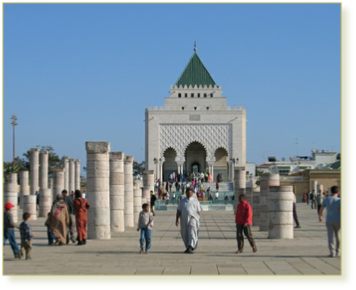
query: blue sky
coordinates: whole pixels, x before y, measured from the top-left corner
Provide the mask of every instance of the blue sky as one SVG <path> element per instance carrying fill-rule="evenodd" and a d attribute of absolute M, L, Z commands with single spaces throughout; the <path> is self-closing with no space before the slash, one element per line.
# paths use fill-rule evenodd
<path fill-rule="evenodd" d="M 20 155 L 36 145 L 51 145 L 60 156 L 65 155 L 82 160 L 83 167 L 86 159 L 85 141 L 110 141 L 112 151 L 124 151 L 126 155 L 133 155 L 138 162 L 144 161 L 144 111 L 150 105 L 164 106 L 164 98 L 169 96 L 170 85 L 174 85 L 193 53 L 193 44 L 197 40 L 198 54 L 217 84 L 221 86 L 230 106 L 243 106 L 247 111 L 247 161 L 262 164 L 265 156 L 288 157 L 295 155 L 310 155 L 312 147 L 340 152 L 340 4 L 127 4 L 4 4 L 4 57 L 3 148 L 5 161 L 12 161 L 12 130 L 10 118 L 12 114 L 17 115 L 19 124 L 16 128 L 16 155 Z"/>

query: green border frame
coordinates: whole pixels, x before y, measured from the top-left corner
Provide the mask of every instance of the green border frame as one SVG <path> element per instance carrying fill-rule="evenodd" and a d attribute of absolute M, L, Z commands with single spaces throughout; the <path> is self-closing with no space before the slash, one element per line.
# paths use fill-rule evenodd
<path fill-rule="evenodd" d="M 350 3 L 334 1 L 326 2 L 299 1 L 287 2 L 250 2 L 246 1 L 236 2 L 225 1 L 217 2 L 187 2 L 179 1 L 165 2 L 153 1 L 149 2 L 141 1 L 134 2 L 128 1 L 115 2 L 103 1 L 83 2 L 73 1 L 33 2 L 16 1 L 2 3 L 1 22 L 2 26 L 1 30 L 2 34 L 1 43 L 2 51 L 1 58 L 2 62 L 1 112 L 4 117 L 4 61 L 4 5 L 15 4 L 104 4 L 117 4 L 130 3 L 134 4 L 165 3 L 179 3 L 220 4 L 224 3 L 237 4 L 340 4 L 341 38 L 341 146 L 342 156 L 348 156 L 343 161 L 341 173 L 341 187 L 347 197 L 347 202 L 342 198 L 342 226 L 352 230 L 343 230 L 342 237 L 341 275 L 238 275 L 221 275 L 217 276 L 203 275 L 190 276 L 186 275 L 169 275 L 165 276 L 147 275 L 141 275 L 140 278 L 130 275 L 4 275 L 2 270 L 1 276 L 4 285 L 11 288 L 36 289 L 71 289 L 75 288 L 82 289 L 115 289 L 119 288 L 134 289 L 190 289 L 194 288 L 205 289 L 265 288 L 263 289 L 312 288 L 336 289 L 347 288 L 353 284 L 355 276 L 355 155 L 355 13 L 353 7 Z M 4 120 L 1 127 L 2 143 L 4 140 L 3 132 Z M 1 157 L 4 158 L 2 146 Z M 3 257 L 3 247 L 0 255 Z M 2 198 L 1 206 L 4 207 Z M 2 258 L 2 267 L 4 263 Z"/>

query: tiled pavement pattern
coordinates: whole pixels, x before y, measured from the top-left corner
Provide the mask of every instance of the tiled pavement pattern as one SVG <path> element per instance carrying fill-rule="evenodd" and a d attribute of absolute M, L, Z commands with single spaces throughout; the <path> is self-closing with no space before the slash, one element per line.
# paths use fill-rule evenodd
<path fill-rule="evenodd" d="M 236 255 L 237 246 L 235 235 L 234 215 L 232 211 L 206 211 L 202 213 L 198 248 L 194 254 L 183 254 L 185 249 L 178 229 L 175 225 L 175 211 L 157 211 L 155 218 L 155 226 L 152 233 L 152 247 L 150 254 L 139 254 L 139 233 L 133 228 L 128 229 L 125 233 L 114 234 L 110 240 L 89 240 L 86 246 L 77 246 L 73 244 L 62 246 L 48 246 L 43 217 L 31 222 L 32 228 L 36 237 L 33 242 L 33 259 L 28 261 L 14 259 L 8 242 L 4 249 L 3 275 L 132 275 L 305 275 L 340 275 L 341 258 L 328 258 L 327 238 L 325 224 L 318 222 L 317 212 L 305 204 L 297 203 L 297 210 L 301 225 L 301 229 L 295 229 L 295 238 L 291 240 L 271 240 L 267 238 L 267 232 L 260 232 L 257 227 L 251 228 L 259 251 L 254 254 L 246 238 L 244 253 Z M 16 237 L 19 242 L 19 233 L 16 229 Z M 23 213 L 19 210 L 19 217 Z"/>

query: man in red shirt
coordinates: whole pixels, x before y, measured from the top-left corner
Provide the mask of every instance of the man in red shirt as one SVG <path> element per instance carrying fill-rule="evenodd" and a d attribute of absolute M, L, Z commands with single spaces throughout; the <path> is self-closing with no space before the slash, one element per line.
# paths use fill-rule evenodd
<path fill-rule="evenodd" d="M 244 243 L 244 239 L 243 232 L 250 244 L 253 249 L 253 252 L 256 252 L 257 250 L 251 231 L 252 217 L 252 209 L 250 205 L 246 200 L 246 195 L 244 194 L 240 194 L 239 197 L 239 202 L 241 202 L 237 205 L 235 222 L 236 224 L 236 234 L 238 247 L 238 251 L 236 253 L 238 254 L 243 252 Z"/>

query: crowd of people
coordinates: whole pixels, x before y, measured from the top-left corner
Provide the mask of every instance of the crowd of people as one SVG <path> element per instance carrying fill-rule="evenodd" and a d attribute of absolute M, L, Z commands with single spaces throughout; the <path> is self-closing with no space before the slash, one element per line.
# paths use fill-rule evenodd
<path fill-rule="evenodd" d="M 157 199 L 166 201 L 166 205 L 170 202 L 174 204 L 178 202 L 177 196 L 178 192 L 184 192 L 188 187 L 193 189 L 195 196 L 201 199 L 214 200 L 218 200 L 219 196 L 219 184 L 223 181 L 223 177 L 221 173 L 217 174 L 216 179 L 215 190 L 215 194 L 209 185 L 212 181 L 212 177 L 211 173 L 205 172 L 197 172 L 185 175 L 172 172 L 169 176 L 167 181 L 162 183 L 160 179 L 155 180 L 155 184 L 154 189 Z M 204 187 L 204 182 L 208 184 L 207 188 Z M 229 200 L 229 197 L 223 199 Z"/>
<path fill-rule="evenodd" d="M 87 211 L 90 207 L 89 203 L 83 196 L 80 190 L 77 190 L 70 195 L 69 196 L 67 190 L 63 190 L 62 193 L 57 195 L 55 200 L 52 205 L 44 225 L 47 227 L 47 231 L 48 245 L 57 245 L 59 246 L 69 244 L 70 241 L 79 245 L 86 245 L 87 227 Z M 26 260 L 31 260 L 32 240 L 34 236 L 32 233 L 30 224 L 31 218 L 30 213 L 26 212 L 23 213 L 23 222 L 18 226 L 13 222 L 12 209 L 16 206 L 11 203 L 5 203 L 4 220 L 4 246 L 8 239 L 15 258 L 20 259 L 25 256 Z M 15 228 L 19 229 L 21 238 L 21 248 L 19 249 L 15 236 Z"/>
<path fill-rule="evenodd" d="M 87 215 L 87 211 L 90 207 L 88 201 L 82 197 L 82 193 L 77 189 L 73 195 L 68 196 L 65 189 L 62 193 L 57 195 L 45 224 L 47 226 L 48 242 L 49 245 L 62 245 L 67 244 L 71 241 L 80 245 L 86 244 Z M 186 249 L 184 253 L 192 254 L 197 248 L 200 223 L 201 206 L 193 187 L 188 187 L 182 195 L 177 208 L 176 215 L 176 227 L 180 226 L 180 231 L 183 242 Z M 340 256 L 340 205 L 339 190 L 336 185 L 331 188 L 331 196 L 327 197 L 320 190 L 314 199 L 312 191 L 309 199 L 319 206 L 318 211 L 319 222 L 323 222 L 323 210 L 327 209 L 326 224 L 328 239 L 328 245 L 330 253 L 329 257 Z M 16 259 L 21 259 L 26 252 L 26 259 L 31 259 L 32 241 L 34 237 L 32 233 L 30 224 L 31 216 L 26 211 L 23 215 L 23 221 L 18 227 L 14 224 L 11 211 L 15 206 L 10 203 L 6 203 L 4 214 L 4 246 L 8 239 Z M 242 253 L 244 249 L 244 235 L 250 244 L 254 253 L 258 250 L 252 235 L 251 228 L 253 215 L 251 206 L 246 200 L 246 194 L 240 194 L 235 216 L 237 248 L 236 254 Z M 139 213 L 137 231 L 141 231 L 139 240 L 140 244 L 140 253 L 149 253 L 152 242 L 152 235 L 151 231 L 154 224 L 153 217 L 155 213 L 154 207 L 156 199 L 153 191 L 150 191 L 151 196 L 150 205 L 146 203 L 142 205 L 142 211 Z M 15 227 L 20 230 L 21 242 L 21 248 L 19 249 L 14 232 Z M 293 216 L 297 223 L 296 227 L 300 227 L 296 214 L 295 206 L 296 202 L 296 197 L 293 202 Z M 151 205 L 151 212 L 148 210 Z"/>

